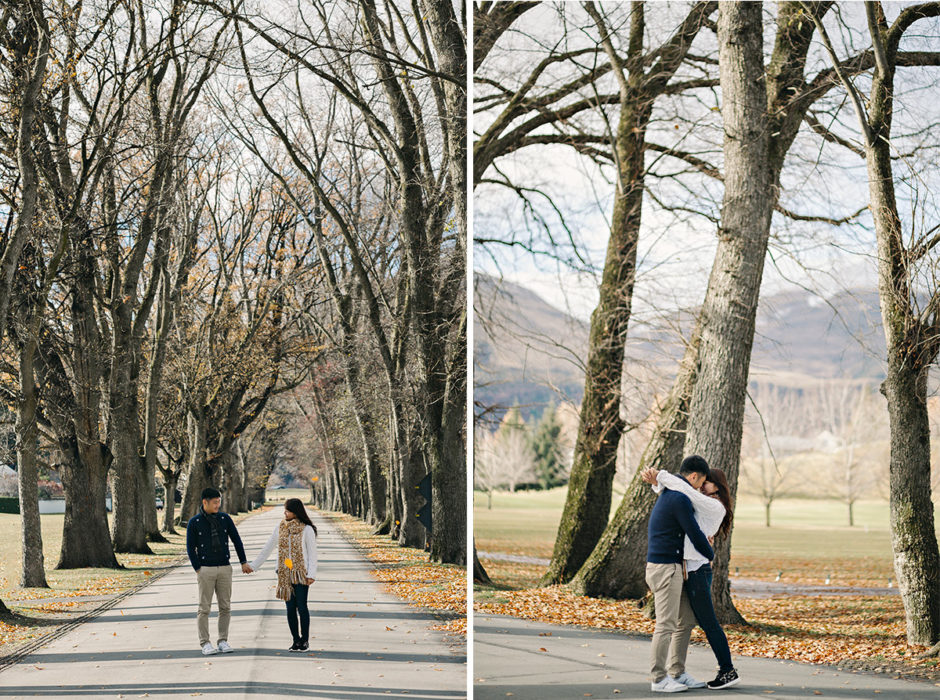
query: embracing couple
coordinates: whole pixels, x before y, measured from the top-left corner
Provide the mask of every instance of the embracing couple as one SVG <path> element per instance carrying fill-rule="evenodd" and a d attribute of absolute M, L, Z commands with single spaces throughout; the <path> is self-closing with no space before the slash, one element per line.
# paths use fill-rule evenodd
<path fill-rule="evenodd" d="M 711 594 L 713 549 L 711 543 L 716 533 L 727 536 L 730 530 L 733 507 L 727 478 L 721 469 L 709 469 L 707 462 L 700 456 L 689 456 L 683 460 L 678 477 L 664 470 L 645 469 L 640 476 L 660 494 L 649 520 L 646 581 L 654 596 L 656 623 L 652 640 L 651 663 L 652 692 L 674 693 L 697 688 L 722 689 L 738 684 L 739 677 L 733 665 L 727 639 L 716 617 Z M 692 630 L 697 622 L 701 626 L 719 664 L 717 677 L 707 683 L 698 681 L 684 670 Z"/>
<path fill-rule="evenodd" d="M 203 655 L 234 652 L 227 640 L 231 615 L 232 569 L 230 562 L 229 539 L 234 545 L 244 574 L 249 574 L 260 568 L 277 544 L 278 550 L 277 566 L 278 582 L 275 596 L 286 603 L 288 625 L 294 641 L 288 651 L 300 652 L 308 650 L 310 617 L 307 602 L 309 587 L 315 580 L 317 568 L 317 531 L 300 500 L 293 498 L 285 500 L 284 519 L 276 525 L 266 544 L 252 563 L 248 564 L 243 544 L 232 517 L 221 511 L 221 493 L 214 487 L 202 491 L 200 511 L 189 520 L 187 528 L 187 549 L 190 561 L 197 575 L 199 603 L 197 617 L 197 628 Z M 218 647 L 213 646 L 210 639 L 208 618 L 214 595 L 218 604 Z"/>

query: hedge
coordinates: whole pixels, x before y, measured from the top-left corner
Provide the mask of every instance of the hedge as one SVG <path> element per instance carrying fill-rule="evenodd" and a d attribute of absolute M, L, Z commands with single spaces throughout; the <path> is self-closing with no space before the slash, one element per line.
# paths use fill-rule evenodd
<path fill-rule="evenodd" d="M 0 497 L 0 513 L 20 514 L 19 501 L 17 497 Z"/>

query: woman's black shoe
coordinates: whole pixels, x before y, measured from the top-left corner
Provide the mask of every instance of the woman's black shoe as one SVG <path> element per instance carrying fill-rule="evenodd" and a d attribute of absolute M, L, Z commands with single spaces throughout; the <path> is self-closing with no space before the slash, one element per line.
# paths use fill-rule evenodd
<path fill-rule="evenodd" d="M 291 652 L 297 652 L 302 650 L 300 646 L 300 642 L 295 641 L 289 649 L 288 651 Z"/>
<path fill-rule="evenodd" d="M 297 647 L 297 651 L 304 652 L 302 651 L 306 651 L 309 649 L 309 645 L 307 641 L 302 641 L 298 643 Z"/>
<path fill-rule="evenodd" d="M 736 670 L 734 669 L 727 670 L 729 671 L 720 672 L 715 679 L 707 683 L 707 687 L 710 689 L 722 689 L 736 685 L 740 680 Z"/>

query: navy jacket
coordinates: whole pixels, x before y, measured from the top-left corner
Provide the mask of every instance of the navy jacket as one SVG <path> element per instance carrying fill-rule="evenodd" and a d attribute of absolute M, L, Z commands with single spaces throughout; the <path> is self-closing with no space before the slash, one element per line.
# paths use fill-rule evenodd
<path fill-rule="evenodd" d="M 224 553 L 212 553 L 211 540 L 211 527 L 205 515 L 201 511 L 189 520 L 187 527 L 187 551 L 193 568 L 198 571 L 202 566 L 225 566 L 230 564 L 230 555 L 228 541 L 229 537 L 234 544 L 239 558 L 240 563 L 246 563 L 247 559 L 243 545 L 233 520 L 227 513 L 219 512 L 217 516 L 222 526 L 222 543 L 224 547 Z"/>
<path fill-rule="evenodd" d="M 648 545 L 647 562 L 658 563 L 670 564 L 683 562 L 684 536 L 688 535 L 695 548 L 710 561 L 714 558 L 714 552 L 707 539 L 694 519 L 694 512 L 690 499 L 680 492 L 666 489 L 658 498 L 651 515 L 648 528 Z"/>

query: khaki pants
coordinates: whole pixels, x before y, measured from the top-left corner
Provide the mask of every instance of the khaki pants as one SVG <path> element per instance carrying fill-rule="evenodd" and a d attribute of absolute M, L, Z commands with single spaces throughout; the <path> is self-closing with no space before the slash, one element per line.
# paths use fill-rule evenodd
<path fill-rule="evenodd" d="M 648 562 L 646 569 L 646 581 L 654 595 L 656 620 L 655 628 L 652 639 L 651 660 L 651 681 L 660 682 L 668 673 L 675 678 L 685 672 L 685 664 L 692 630 L 696 623 L 693 611 L 684 590 L 684 581 L 682 564 L 657 564 Z"/>
<path fill-rule="evenodd" d="M 209 626 L 208 620 L 214 593 L 216 597 L 219 611 L 218 620 L 218 642 L 227 641 L 231 614 L 231 597 L 233 573 L 231 565 L 224 566 L 202 566 L 197 573 L 199 600 L 197 622 L 200 646 L 210 641 Z"/>

